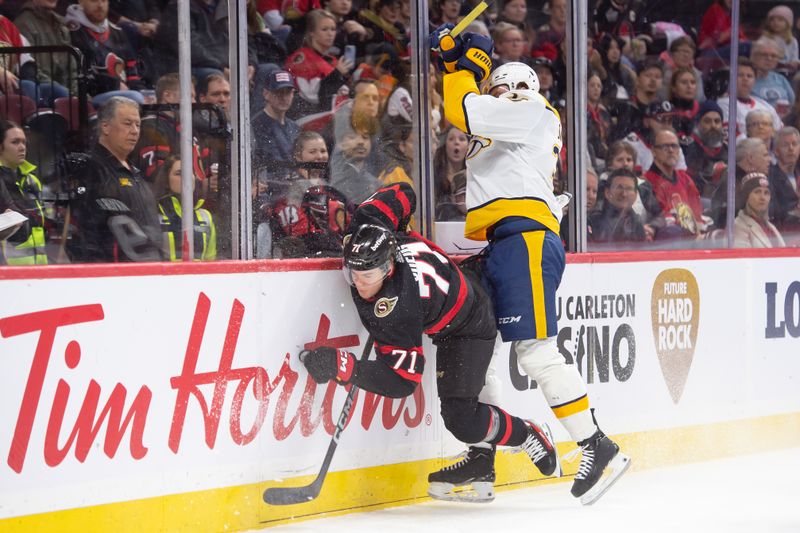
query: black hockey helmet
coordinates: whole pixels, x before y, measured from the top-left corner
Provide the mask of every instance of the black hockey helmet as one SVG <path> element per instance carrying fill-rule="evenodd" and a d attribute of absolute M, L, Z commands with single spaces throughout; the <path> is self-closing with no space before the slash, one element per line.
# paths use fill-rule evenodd
<path fill-rule="evenodd" d="M 380 268 L 385 276 L 389 274 L 396 257 L 397 249 L 397 242 L 393 233 L 386 228 L 376 225 L 367 224 L 359 226 L 352 234 L 345 236 L 343 254 L 343 272 L 348 283 L 353 284 L 351 271 L 365 271 Z"/>

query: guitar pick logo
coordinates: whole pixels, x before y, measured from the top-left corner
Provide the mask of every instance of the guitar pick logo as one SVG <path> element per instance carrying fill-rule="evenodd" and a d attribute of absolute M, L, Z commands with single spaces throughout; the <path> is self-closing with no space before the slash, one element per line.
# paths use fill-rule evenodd
<path fill-rule="evenodd" d="M 670 269 L 660 273 L 653 284 L 651 303 L 651 318 L 656 350 L 665 382 L 674 403 L 678 403 L 683 392 L 694 355 L 698 330 L 700 307 L 699 291 L 696 279 L 690 271 L 683 269 Z"/>

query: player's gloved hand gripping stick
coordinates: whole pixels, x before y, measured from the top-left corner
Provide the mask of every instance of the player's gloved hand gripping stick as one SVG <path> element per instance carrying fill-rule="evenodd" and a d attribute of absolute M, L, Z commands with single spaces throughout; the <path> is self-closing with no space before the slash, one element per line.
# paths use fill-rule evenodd
<path fill-rule="evenodd" d="M 472 71 L 478 83 L 484 81 L 488 76 L 491 70 L 491 56 L 493 44 L 491 39 L 476 34 L 464 33 L 463 38 L 459 37 L 466 28 L 488 7 L 491 2 L 482 1 L 463 19 L 455 26 L 449 23 L 439 26 L 430 36 L 430 47 L 439 54 L 438 60 L 439 68 L 443 73 L 452 73 L 460 69 Z"/>
<path fill-rule="evenodd" d="M 310 485 L 296 487 L 272 487 L 265 490 L 262 497 L 266 503 L 273 505 L 289 505 L 307 502 L 316 498 L 319 494 L 338 444 L 340 435 L 343 430 L 351 412 L 358 387 L 351 383 L 351 387 L 346 398 L 330 443 L 318 475 Z M 326 353 L 322 350 L 301 353 L 301 358 L 306 365 L 311 362 L 306 358 L 310 357 L 319 359 L 320 365 L 311 364 L 309 369 L 312 376 L 317 382 L 328 374 L 327 365 L 324 361 Z M 366 360 L 369 356 L 373 343 L 371 334 L 367 339 L 362 355 L 362 360 Z M 336 370 L 334 366 L 333 375 L 327 377 L 323 382 L 334 379 L 341 383 L 345 382 L 341 379 L 337 379 Z M 321 375 L 318 371 L 318 367 L 322 367 Z"/>
<path fill-rule="evenodd" d="M 448 51 L 453 49 L 457 42 L 455 38 L 459 35 L 492 4 L 494 0 L 483 0 L 474 7 L 457 25 L 445 24 L 439 27 L 431 36 L 431 48 L 438 52 L 446 53 Z M 448 70 L 449 73 L 455 70 Z"/>

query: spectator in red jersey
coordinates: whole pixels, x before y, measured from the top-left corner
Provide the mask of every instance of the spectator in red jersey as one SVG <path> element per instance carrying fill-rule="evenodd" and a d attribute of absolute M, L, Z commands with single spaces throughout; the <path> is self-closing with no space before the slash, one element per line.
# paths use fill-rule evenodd
<path fill-rule="evenodd" d="M 304 46 L 293 53 L 287 59 L 285 68 L 295 77 L 300 98 L 296 98 L 291 116 L 298 117 L 318 112 L 331 110 L 333 97 L 342 87 L 347 85 L 348 76 L 354 65 L 346 58 L 338 58 L 328 54 L 336 36 L 336 18 L 325 10 L 314 10 L 307 15 L 307 28 L 304 40 Z"/>
<path fill-rule="evenodd" d="M 729 54 L 723 49 L 730 45 L 731 39 L 732 24 L 731 19 L 731 8 L 732 0 L 716 0 L 708 9 L 703 16 L 698 34 L 698 48 L 703 51 L 724 48 L 719 52 L 723 58 Z M 747 41 L 742 27 L 740 24 L 738 39 L 740 41 Z"/>
<path fill-rule="evenodd" d="M 691 177 L 686 171 L 677 169 L 681 147 L 675 132 L 668 130 L 662 130 L 656 134 L 653 149 L 654 162 L 644 176 L 651 184 L 664 215 L 669 220 L 674 220 L 675 226 L 680 228 L 684 234 L 696 236 L 701 234 L 705 229 L 705 224 L 702 217 L 702 206 L 699 193 Z"/>
<path fill-rule="evenodd" d="M 90 92 L 94 106 L 99 107 L 111 96 L 125 96 L 143 105 L 144 100 L 138 90 L 145 88 L 138 71 L 136 56 L 125 33 L 117 26 L 108 21 L 108 2 L 101 0 L 80 0 L 79 4 L 69 6 L 66 17 L 73 45 L 80 49 L 93 75 L 93 81 Z"/>

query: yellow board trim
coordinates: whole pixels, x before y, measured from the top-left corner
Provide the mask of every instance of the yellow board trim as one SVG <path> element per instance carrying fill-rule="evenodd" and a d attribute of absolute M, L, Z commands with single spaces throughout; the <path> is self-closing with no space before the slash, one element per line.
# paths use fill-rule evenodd
<path fill-rule="evenodd" d="M 109 532 L 205 532 L 238 531 L 312 519 L 412 504 L 426 500 L 427 474 L 450 462 L 434 459 L 329 473 L 319 498 L 308 503 L 291 506 L 269 506 L 263 503 L 262 491 L 269 486 L 291 486 L 309 483 L 315 475 L 285 480 L 230 487 L 18 517 L 0 520 L 0 532 L 55 532 L 62 533 Z M 617 435 L 612 437 L 632 459 L 632 469 L 638 470 L 800 446 L 800 412 L 764 417 Z M 496 467 L 498 491 L 549 483 L 572 482 L 579 460 L 564 463 L 565 477 L 543 479 L 524 454 L 497 453 Z M 576 447 L 575 443 L 565 442 L 556 446 L 562 456 Z"/>
<path fill-rule="evenodd" d="M 477 240 L 487 240 L 487 230 L 492 226 L 504 218 L 514 216 L 528 218 L 538 222 L 558 235 L 560 230 L 558 221 L 551 211 L 546 202 L 536 198 L 500 198 L 476 208 L 471 209 L 466 215 L 465 235 L 468 239 Z"/>
<path fill-rule="evenodd" d="M 528 250 L 529 266 L 529 270 L 531 282 L 534 317 L 536 332 L 536 339 L 542 339 L 547 338 L 547 320 L 543 274 L 542 269 L 542 253 L 543 243 L 545 235 L 544 231 L 525 232 L 522 235 Z"/>
<path fill-rule="evenodd" d="M 552 410 L 556 417 L 560 419 L 568 417 L 575 414 L 589 409 L 589 402 L 588 395 L 585 395 L 574 401 L 564 405 L 556 407 L 551 407 Z"/>

